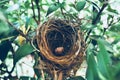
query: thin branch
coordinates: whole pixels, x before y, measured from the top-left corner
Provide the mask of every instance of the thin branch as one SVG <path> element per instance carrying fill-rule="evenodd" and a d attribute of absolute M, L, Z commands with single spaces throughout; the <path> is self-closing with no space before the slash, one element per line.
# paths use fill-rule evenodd
<path fill-rule="evenodd" d="M 64 18 L 65 18 L 65 15 L 62 8 L 60 7 L 61 12 Z"/>
<path fill-rule="evenodd" d="M 115 24 L 119 22 L 120 22 L 120 20 L 119 18 L 116 22 L 112 21 L 107 25 L 110 26 Z M 114 19 L 113 18 L 113 20 L 114 20 Z"/>
<path fill-rule="evenodd" d="M 14 59 L 15 56 L 15 52 L 11 44 L 11 50 L 13 57 L 13 59 Z M 13 66 L 11 70 L 10 72 L 9 70 L 9 74 L 10 74 L 14 71 L 15 65 L 14 65 Z M 15 61 L 13 60 L 13 64 L 14 64 L 14 62 Z M 10 42 L 9 42 L 10 44 L 12 43 Z"/>
<path fill-rule="evenodd" d="M 61 12 L 64 18 L 66 18 L 64 13 L 62 7 L 60 7 Z M 59 3 L 61 2 L 58 0 L 58 4 Z"/>
<path fill-rule="evenodd" d="M 32 7 L 33 13 L 33 17 L 36 23 L 39 24 L 39 23 L 35 17 L 35 12 L 34 7 L 33 0 L 31 0 Z"/>
<path fill-rule="evenodd" d="M 92 22 L 92 25 L 94 25 L 98 22 L 97 21 L 99 18 L 102 12 L 108 4 L 106 3 L 107 4 L 103 4 L 103 5 L 96 17 Z M 89 36 L 92 31 L 92 29 L 90 29 L 87 34 L 86 38 L 85 39 L 86 42 Z"/>
<path fill-rule="evenodd" d="M 113 21 L 113 16 L 112 19 L 108 24 L 107 28 L 104 28 L 103 35 L 104 35 L 107 29 L 112 25 L 114 20 Z"/>
<path fill-rule="evenodd" d="M 30 41 L 30 40 L 22 31 L 18 29 L 11 23 L 7 20 L 7 23 L 16 30 L 19 34 L 25 38 L 26 38 L 26 40 Z"/>
<path fill-rule="evenodd" d="M 39 4 L 39 0 L 38 1 L 37 3 L 36 1 L 36 4 L 38 12 L 38 24 L 40 24 L 40 16 L 41 18 L 40 13 L 40 9 Z"/>
<path fill-rule="evenodd" d="M 114 17 L 112 17 L 112 20 L 108 23 L 108 27 L 106 28 L 104 28 L 104 30 L 103 35 L 104 35 L 107 29 L 113 25 L 119 22 L 120 20 L 120 19 L 115 22 L 114 21 Z"/>
<path fill-rule="evenodd" d="M 95 25 L 101 14 L 104 9 L 107 5 L 108 4 L 103 4 L 103 5 L 96 17 L 95 20 L 93 20 L 92 24 Z"/>

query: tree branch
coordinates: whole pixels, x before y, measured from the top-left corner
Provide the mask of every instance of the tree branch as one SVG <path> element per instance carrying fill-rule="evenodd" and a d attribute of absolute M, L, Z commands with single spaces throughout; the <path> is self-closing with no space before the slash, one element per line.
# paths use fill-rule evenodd
<path fill-rule="evenodd" d="M 101 15 L 102 12 L 108 4 L 109 3 L 104 3 L 102 7 L 98 13 L 95 19 L 92 21 L 92 25 L 94 25 L 98 22 L 97 21 Z M 85 39 L 86 42 L 89 36 L 92 31 L 92 29 L 90 29 L 87 34 L 86 38 Z"/>

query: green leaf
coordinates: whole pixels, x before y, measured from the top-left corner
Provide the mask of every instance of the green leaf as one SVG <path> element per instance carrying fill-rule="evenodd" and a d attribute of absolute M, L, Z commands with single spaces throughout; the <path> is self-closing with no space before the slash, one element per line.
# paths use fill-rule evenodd
<path fill-rule="evenodd" d="M 98 67 L 102 75 L 108 79 L 109 73 L 108 74 L 107 63 L 106 65 L 103 57 L 103 56 L 101 52 L 99 52 L 97 56 L 98 63 Z"/>
<path fill-rule="evenodd" d="M 14 39 L 15 38 L 18 36 L 18 33 L 19 35 L 18 31 L 17 31 L 11 27 L 10 27 L 8 31 L 6 31 L 1 34 L 0 35 L 0 41 L 8 40 L 12 41 L 10 40 L 13 39 L 12 42 Z"/>
<path fill-rule="evenodd" d="M 91 42 L 94 44 L 92 45 L 96 44 L 98 43 L 96 43 L 98 39 L 102 39 L 101 40 L 103 43 L 107 51 L 112 52 L 114 52 L 113 47 L 110 43 L 105 40 L 103 36 L 97 35 L 92 35 L 89 37 L 93 40 Z"/>
<path fill-rule="evenodd" d="M 99 0 L 101 3 L 105 1 L 103 0 Z"/>
<path fill-rule="evenodd" d="M 6 6 L 5 4 L 8 3 L 9 1 L 4 1 L 4 2 L 0 1 L 0 10 L 1 12 L 6 10 L 7 7 Z M 3 10 L 1 11 L 1 10 Z"/>
<path fill-rule="evenodd" d="M 0 20 L 0 26 L 1 24 L 0 29 L 0 35 L 8 31 L 9 29 L 8 25 L 6 24 L 7 23 Z"/>
<path fill-rule="evenodd" d="M 6 41 L 2 41 L 0 44 L 0 60 L 4 61 L 6 58 L 8 53 L 11 48 L 12 47 L 10 42 L 7 40 Z"/>
<path fill-rule="evenodd" d="M 98 75 L 98 71 L 96 62 L 93 54 L 91 53 L 89 56 L 89 57 L 87 61 L 88 66 L 87 70 L 86 75 L 87 80 L 100 80 Z"/>
<path fill-rule="evenodd" d="M 116 44 L 120 41 L 120 37 L 116 38 L 112 43 L 112 44 Z"/>
<path fill-rule="evenodd" d="M 110 31 L 117 32 L 119 35 L 120 33 L 120 23 L 115 23 L 117 24 L 112 25 L 110 29 Z"/>
<path fill-rule="evenodd" d="M 120 63 L 118 61 L 117 64 L 113 65 L 115 67 L 112 67 L 112 70 L 114 70 L 112 74 L 113 74 L 115 79 L 113 80 L 119 80 L 120 78 Z"/>
<path fill-rule="evenodd" d="M 22 58 L 31 53 L 35 50 L 34 49 L 29 43 L 26 43 L 24 44 L 20 47 L 18 49 L 15 54 L 14 59 L 14 65 Z"/>
<path fill-rule="evenodd" d="M 119 14 L 117 10 L 114 9 L 113 10 L 109 4 L 107 10 L 110 12 L 117 14 Z"/>
<path fill-rule="evenodd" d="M 7 25 L 6 19 L 2 12 L 0 10 L 0 37 L 1 35 L 2 34 L 8 31 L 9 30 L 8 23 Z"/>
<path fill-rule="evenodd" d="M 0 29 L 0 41 L 7 40 L 13 38 L 14 38 L 14 36 L 18 35 L 18 32 L 14 29 L 11 27 L 10 28 L 7 22 L 5 17 L 1 11 L 0 12 L 0 16 L 1 14 L 0 19 L 0 26 L 1 24 Z"/>
<path fill-rule="evenodd" d="M 80 11 L 85 7 L 86 1 L 84 0 L 85 1 L 80 1 L 76 3 L 76 10 L 79 11 Z"/>
<path fill-rule="evenodd" d="M 69 6 L 75 8 L 76 10 L 75 4 L 71 3 L 70 5 L 69 3 Z"/>
<path fill-rule="evenodd" d="M 65 2 L 61 2 L 63 3 L 60 3 L 60 8 L 64 9 L 66 3 Z"/>
<path fill-rule="evenodd" d="M 0 5 L 4 4 L 10 0 L 1 0 L 0 3 Z"/>
<path fill-rule="evenodd" d="M 107 18 L 107 22 L 108 20 L 110 22 L 112 18 L 113 20 L 114 16 L 109 14 Z"/>
<path fill-rule="evenodd" d="M 87 80 L 100 80 L 98 74 L 98 70 L 96 62 L 95 57 L 93 54 L 93 51 L 91 49 L 91 45 L 89 45 L 87 51 L 87 63 L 88 65 L 86 75 Z"/>
<path fill-rule="evenodd" d="M 73 76 L 75 77 L 71 77 L 68 79 L 66 80 L 86 80 L 81 76 Z"/>
<path fill-rule="evenodd" d="M 50 5 L 47 11 L 46 17 L 47 16 L 58 9 L 60 7 L 59 3 L 55 3 L 51 5 Z"/>
<path fill-rule="evenodd" d="M 99 53 L 101 53 L 103 58 L 105 62 L 105 64 L 111 65 L 110 64 L 112 63 L 110 57 L 110 56 L 107 51 L 104 44 L 105 44 L 104 41 L 105 40 L 99 39 L 97 40 L 98 44 L 98 45 L 100 49 Z"/>
<path fill-rule="evenodd" d="M 97 62 L 99 70 L 100 71 L 102 76 L 104 76 L 105 79 L 112 80 L 113 78 L 111 74 L 109 73 L 110 71 L 110 67 L 111 63 L 112 63 L 109 55 L 104 45 L 104 43 L 102 39 L 99 39 L 97 40 L 99 48 L 100 49 L 98 54 L 97 57 Z"/>
<path fill-rule="evenodd" d="M 26 28 L 27 29 L 30 22 L 30 18 L 28 17 L 26 17 L 25 29 Z"/>
<path fill-rule="evenodd" d="M 114 52 L 113 47 L 112 45 L 105 40 L 102 40 L 103 43 L 105 47 L 106 51 L 113 52 Z"/>
<path fill-rule="evenodd" d="M 0 13 L 1 17 L 0 15 L 0 20 L 4 22 L 6 21 L 6 18 L 3 13 L 1 9 L 0 8 Z"/>

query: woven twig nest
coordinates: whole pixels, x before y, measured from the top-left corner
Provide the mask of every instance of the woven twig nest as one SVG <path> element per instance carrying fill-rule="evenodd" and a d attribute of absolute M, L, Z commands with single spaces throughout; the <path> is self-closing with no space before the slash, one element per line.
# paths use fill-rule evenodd
<path fill-rule="evenodd" d="M 81 63 L 82 63 L 83 59 L 84 51 L 84 44 L 83 37 L 80 31 L 74 27 L 76 26 L 73 22 L 65 20 L 57 19 L 51 19 L 41 25 L 38 29 L 37 34 L 37 41 L 40 52 L 40 56 L 42 57 L 42 61 L 44 62 L 44 67 L 49 70 L 46 71 L 49 72 L 52 74 L 54 70 L 62 71 L 64 74 L 65 75 L 70 76 L 72 70 L 75 71 L 79 68 Z"/>

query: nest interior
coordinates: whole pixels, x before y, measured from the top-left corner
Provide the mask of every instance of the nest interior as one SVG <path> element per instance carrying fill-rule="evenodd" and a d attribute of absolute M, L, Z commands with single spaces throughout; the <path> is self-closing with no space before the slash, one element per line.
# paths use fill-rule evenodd
<path fill-rule="evenodd" d="M 43 58 L 43 60 L 45 63 L 47 68 L 52 69 L 49 71 L 52 71 L 54 69 L 58 70 L 62 70 L 66 72 L 66 75 L 68 70 L 68 72 L 73 69 L 74 70 L 78 69 L 83 60 L 84 50 L 85 52 L 84 48 L 83 44 L 84 44 L 83 38 L 81 32 L 75 28 L 73 23 L 70 21 L 58 19 L 51 19 L 41 25 L 38 29 L 37 34 L 37 41 L 40 52 L 40 54 Z"/>
<path fill-rule="evenodd" d="M 73 45 L 75 42 L 76 36 L 77 38 L 75 31 L 74 32 L 75 28 L 74 30 L 70 25 L 65 25 L 60 22 L 61 21 L 55 21 L 57 22 L 53 23 L 54 25 L 49 26 L 50 31 L 49 29 L 46 34 L 46 38 L 48 46 L 50 49 L 53 55 L 58 56 L 63 56 L 67 54 L 73 46 Z M 62 47 L 62 51 L 61 49 Z"/>

